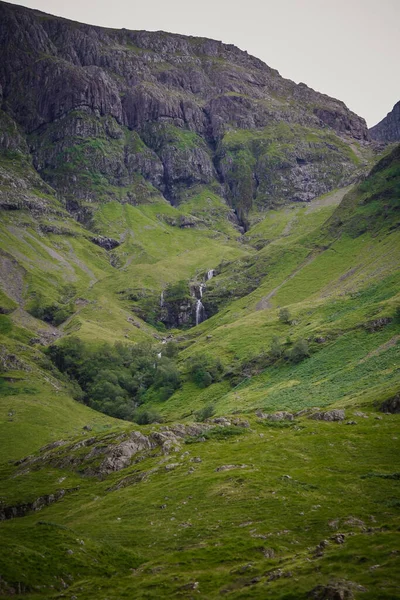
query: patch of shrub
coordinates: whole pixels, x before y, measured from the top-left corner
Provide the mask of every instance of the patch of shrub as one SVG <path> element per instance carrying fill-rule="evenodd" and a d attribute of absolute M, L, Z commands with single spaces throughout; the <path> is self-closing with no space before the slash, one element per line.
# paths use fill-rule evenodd
<path fill-rule="evenodd" d="M 41 294 L 35 293 L 28 309 L 29 313 L 36 318 L 46 322 L 54 326 L 58 326 L 68 319 L 74 312 L 74 304 L 70 299 L 65 303 L 59 303 L 47 304 L 46 301 Z M 62 300 L 67 297 L 63 294 Z"/>
<path fill-rule="evenodd" d="M 286 307 L 285 307 L 281 309 L 279 313 L 279 321 L 286 324 L 290 324 L 291 319 L 291 315 L 289 309 Z"/>
<path fill-rule="evenodd" d="M 212 439 L 223 440 L 241 435 L 245 433 L 246 429 L 242 427 L 234 426 L 228 426 L 226 427 L 215 427 L 209 431 L 205 432 L 204 437 L 207 439 Z"/>
<path fill-rule="evenodd" d="M 170 341 L 165 344 L 163 352 L 164 353 L 162 354 L 168 358 L 172 359 L 176 358 L 177 354 L 179 353 L 179 349 L 177 344 L 172 341 Z"/>
<path fill-rule="evenodd" d="M 167 358 L 158 359 L 156 349 L 148 343 L 133 345 L 118 343 L 111 345 L 106 343 L 96 348 L 89 346 L 76 337 L 71 337 L 64 340 L 61 344 L 50 346 L 46 352 L 55 366 L 69 377 L 74 384 L 74 397 L 85 402 L 93 408 L 112 416 L 127 420 L 134 420 L 137 407 L 145 402 L 150 395 L 154 401 L 167 399 L 181 385 L 180 374 L 173 361 Z"/>
<path fill-rule="evenodd" d="M 151 409 L 138 409 L 133 412 L 132 419 L 135 422 L 140 425 L 143 425 L 155 423 L 161 423 L 163 420 L 159 413 Z"/>
<path fill-rule="evenodd" d="M 288 352 L 288 357 L 291 363 L 300 363 L 306 358 L 310 356 L 309 346 L 307 341 L 304 339 L 298 339 L 295 343 L 292 349 Z"/>
<path fill-rule="evenodd" d="M 215 408 L 214 404 L 208 404 L 195 413 L 195 417 L 197 421 L 203 422 L 207 419 L 212 417 L 215 413 Z"/>
<path fill-rule="evenodd" d="M 282 344 L 280 340 L 277 336 L 274 336 L 272 342 L 270 349 L 268 354 L 272 361 L 276 361 L 280 359 L 283 355 L 284 353 L 284 349 Z"/>
<path fill-rule="evenodd" d="M 188 369 L 191 380 L 199 387 L 205 388 L 215 382 L 220 381 L 223 373 L 223 367 L 221 361 L 217 358 L 212 357 L 204 354 L 197 354 L 189 359 Z"/>

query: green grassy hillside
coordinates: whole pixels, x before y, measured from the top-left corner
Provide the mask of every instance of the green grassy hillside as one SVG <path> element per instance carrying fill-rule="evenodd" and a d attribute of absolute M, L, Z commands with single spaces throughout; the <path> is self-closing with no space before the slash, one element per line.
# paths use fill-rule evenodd
<path fill-rule="evenodd" d="M 385 156 L 362 182 L 301 204 L 297 202 L 265 212 L 251 209 L 247 233 L 239 232 L 229 208 L 216 191 L 202 186 L 176 208 L 155 195 L 148 204 L 102 203 L 93 211 L 91 229 L 73 220 L 50 187 L 43 190 L 33 168 L 18 155 L 3 157 L 1 165 L 9 176 L 1 182 L 5 195 L 24 184 L 27 191 L 2 210 L 0 245 L 0 451 L 0 505 L 2 546 L 0 592 L 4 597 L 47 598 L 220 598 L 335 598 L 392 599 L 400 597 L 398 554 L 399 502 L 398 415 L 380 412 L 382 402 L 395 398 L 400 389 L 400 256 L 399 213 L 400 149 Z M 76 382 L 57 370 L 45 348 L 62 346 L 73 337 L 81 339 L 89 350 L 99 352 L 103 343 L 143 343 L 165 355 L 163 341 L 171 340 L 182 385 L 165 400 L 152 387 L 140 396 L 143 408 L 162 416 L 164 424 L 139 426 L 98 413 L 84 404 Z M 189 290 L 204 283 L 202 299 L 208 318 L 197 326 L 168 329 L 160 320 L 160 294 L 173 284 Z M 309 418 L 319 410 L 344 410 L 342 421 L 326 421 Z M 271 420 L 265 414 L 288 410 L 291 419 Z M 106 238 L 119 242 L 111 251 L 97 245 Z M 106 470 L 107 460 L 123 461 L 122 468 Z M 194 427 L 189 424 L 203 418 L 207 412 L 213 419 Z M 213 268 L 214 276 L 205 282 L 205 274 Z"/>

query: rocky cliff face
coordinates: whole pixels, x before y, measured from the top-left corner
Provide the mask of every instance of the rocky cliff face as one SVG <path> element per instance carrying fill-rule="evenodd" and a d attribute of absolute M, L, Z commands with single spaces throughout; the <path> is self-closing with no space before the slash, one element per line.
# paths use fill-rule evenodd
<path fill-rule="evenodd" d="M 391 112 L 389 112 L 385 118 L 369 130 L 370 135 L 372 139 L 383 142 L 396 142 L 400 141 L 400 100 L 394 106 Z"/>
<path fill-rule="evenodd" d="M 282 78 L 277 71 L 235 47 L 212 40 L 158 32 L 113 30 L 76 23 L 17 6 L 0 3 L 0 81 L 3 111 L 21 134 L 39 174 L 65 198 L 70 209 L 82 215 L 93 203 L 113 199 L 134 204 L 151 201 L 152 196 L 162 195 L 172 203 L 178 203 L 198 186 L 211 186 L 226 199 L 240 217 L 244 217 L 254 204 L 262 208 L 290 200 L 306 201 L 350 180 L 359 161 L 353 146 L 369 139 L 365 122 L 339 101 Z"/>

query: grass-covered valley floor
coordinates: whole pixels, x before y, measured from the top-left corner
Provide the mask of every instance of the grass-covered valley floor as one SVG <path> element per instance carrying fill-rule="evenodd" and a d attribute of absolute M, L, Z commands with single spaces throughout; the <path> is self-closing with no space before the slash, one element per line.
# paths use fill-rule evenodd
<path fill-rule="evenodd" d="M 72 219 L 49 188 L 44 189 L 29 166 L 22 167 L 18 158 L 3 157 L 1 166 L 30 190 L 18 200 L 20 207 L 1 211 L 0 264 L 0 451 L 1 576 L 0 593 L 4 597 L 92 599 L 147 598 L 335 598 L 400 599 L 399 560 L 399 418 L 400 278 L 399 149 L 386 156 L 361 183 L 332 192 L 305 204 L 299 202 L 264 212 L 250 211 L 248 232 L 239 231 L 225 202 L 214 190 L 203 187 L 176 208 L 158 196 L 138 206 L 113 202 L 98 205 L 88 228 Z M 91 374 L 83 355 L 105 355 L 104 343 L 145 347 L 142 377 L 129 378 L 130 361 L 115 367 L 116 356 L 110 351 L 110 383 L 126 397 L 164 422 L 142 425 L 118 419 L 89 408 L 107 368 Z M 83 353 L 62 368 L 53 359 L 76 337 L 82 342 Z M 195 327 L 193 312 L 200 284 L 207 319 Z M 157 385 L 157 371 L 179 373 L 177 386 Z M 322 411 L 339 411 L 340 420 L 328 421 L 310 418 Z M 189 320 L 170 328 L 176 310 Z M 98 244 L 105 238 L 119 242 L 111 250 Z M 284 410 L 281 421 L 266 417 Z M 10 193 L 5 180 L 1 191 Z M 171 364 L 164 357 L 169 347 Z"/>

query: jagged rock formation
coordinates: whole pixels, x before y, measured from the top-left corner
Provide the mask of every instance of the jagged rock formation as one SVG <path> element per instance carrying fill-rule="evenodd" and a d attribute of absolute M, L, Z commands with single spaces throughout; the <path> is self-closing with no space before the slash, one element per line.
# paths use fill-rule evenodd
<path fill-rule="evenodd" d="M 139 431 L 131 431 L 124 434 L 109 434 L 100 441 L 95 437 L 90 437 L 75 443 L 68 443 L 61 439 L 41 448 L 37 456 L 28 456 L 15 464 L 24 468 L 47 464 L 59 468 L 71 468 L 83 474 L 91 476 L 105 476 L 129 467 L 137 455 L 143 455 L 153 450 L 159 450 L 164 456 L 180 451 L 183 440 L 188 436 L 199 436 L 212 429 L 216 426 L 205 423 L 195 423 L 183 424 L 177 423 L 170 426 L 163 426 L 158 430 L 153 430 L 148 436 Z M 55 498 L 51 497 L 49 502 L 40 498 L 37 502 L 27 506 L 26 510 L 34 510 L 63 496 L 67 492 L 62 490 Z M 0 520 L 20 515 L 9 509 L 5 514 L 0 509 Z M 226 423 L 220 422 L 216 423 L 220 428 L 232 424 L 225 419 Z M 241 427 L 246 426 L 240 421 L 235 421 L 234 425 Z"/>
<path fill-rule="evenodd" d="M 0 2 L 0 93 L 2 116 L 19 136 L 1 133 L 0 144 L 4 149 L 16 144 L 29 149 L 38 173 L 66 199 L 68 209 L 87 222 L 96 202 L 114 199 L 133 204 L 148 202 L 156 195 L 163 195 L 172 203 L 179 202 L 199 186 L 211 186 L 227 199 L 242 219 L 255 202 L 260 208 L 290 200 L 306 201 L 352 179 L 358 160 L 351 146 L 368 139 L 366 123 L 341 102 L 285 79 L 264 63 L 233 46 L 212 40 L 158 32 L 114 30 L 80 24 L 14 5 Z"/>
<path fill-rule="evenodd" d="M 394 106 L 390 113 L 376 125 L 369 130 L 371 138 L 377 141 L 386 142 L 395 142 L 400 141 L 400 100 Z"/>

